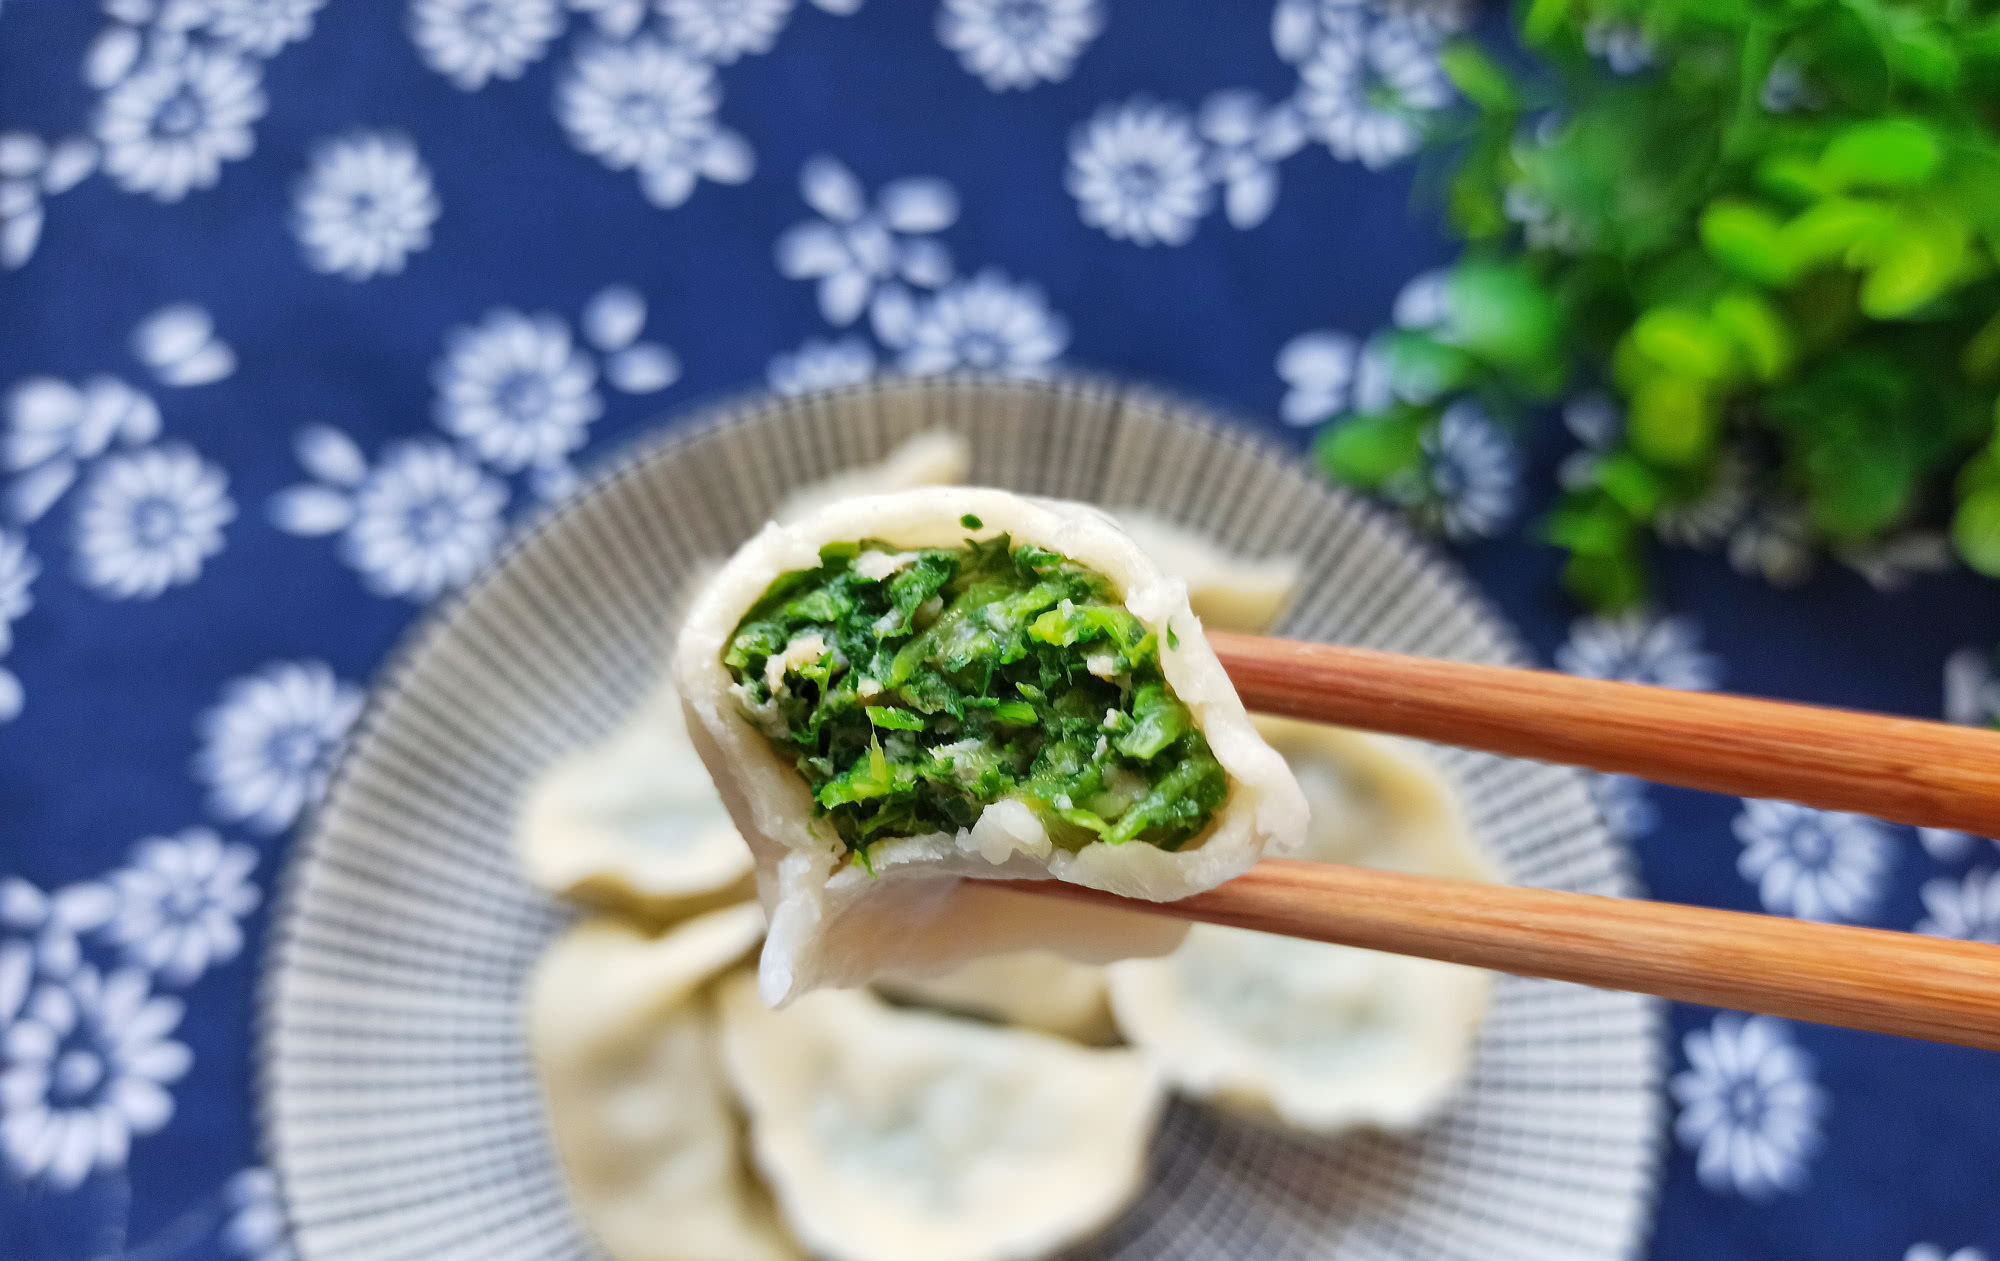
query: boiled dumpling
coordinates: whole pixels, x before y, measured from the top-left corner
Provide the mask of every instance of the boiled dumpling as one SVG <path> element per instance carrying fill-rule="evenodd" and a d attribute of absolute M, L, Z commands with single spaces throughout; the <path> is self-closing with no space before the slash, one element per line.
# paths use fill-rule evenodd
<path fill-rule="evenodd" d="M 937 971 L 1004 949 L 1054 948 L 1087 961 L 1169 950 L 1180 931 L 1161 917 L 1067 906 L 993 913 L 985 886 L 961 878 L 1063 880 L 1155 902 L 1203 891 L 1249 868 L 1266 851 L 1295 847 L 1306 823 L 1305 801 L 1281 758 L 1261 740 L 1188 607 L 1183 585 L 1167 576 L 1102 512 L 988 489 L 933 488 L 834 503 L 792 526 L 770 525 L 744 546 L 695 600 L 674 658 L 693 739 L 758 862 L 760 891 L 773 918 L 759 973 L 773 1005 L 818 985 L 859 985 L 890 965 Z"/>
<path fill-rule="evenodd" d="M 1206 536 L 1166 518 L 1141 509 L 1119 508 L 1112 512 L 1123 528 L 1164 570 L 1186 583 L 1190 606 L 1206 628 L 1252 633 L 1265 631 L 1289 601 L 1300 580 L 1302 566 L 1295 557 L 1253 558 L 1230 552 Z"/>
<path fill-rule="evenodd" d="M 1039 1033 L 993 1027 L 937 1014 L 893 1009 L 865 991 L 820 991 L 777 1013 L 765 1007 L 748 972 L 725 980 L 721 988 L 724 1063 L 748 1114 L 754 1157 L 794 1231 L 815 1253 L 833 1261 L 1005 1261 L 1039 1257 L 1100 1231 L 1137 1197 L 1163 1098 L 1156 1075 L 1133 1051 L 1085 1049 Z"/>
<path fill-rule="evenodd" d="M 802 1255 L 779 1226 L 767 1196 L 746 1174 L 740 1133 L 718 1060 L 715 999 L 702 988 L 709 979 L 748 954 L 762 931 L 762 915 L 753 903 L 697 917 L 658 937 L 608 918 L 584 922 L 551 945 L 532 976 L 527 1009 L 530 1049 L 540 1077 L 552 1134 L 577 1212 L 613 1261 L 789 1261 Z"/>
<path fill-rule="evenodd" d="M 1256 1119 L 1315 1133 L 1332 1133 L 1356 1126 L 1410 1129 L 1434 1116 L 1465 1076 L 1489 995 L 1490 978 L 1482 972 L 1447 964 L 1221 927 L 1196 924 L 1176 953 L 1165 959 L 1122 962 L 1110 968 L 1112 1003 L 1119 1027 L 1181 1090 Z M 1258 718 L 1259 731 L 1289 760 L 1312 806 L 1303 857 L 1476 879 L 1493 879 L 1495 873 L 1470 838 L 1445 779 L 1411 746 L 1384 738 L 1282 719 Z"/>
<path fill-rule="evenodd" d="M 904 976 L 891 972 L 877 979 L 876 988 L 896 1000 L 918 1003 L 1039 1030 L 1088 1044 L 1105 1044 L 1117 1039 L 1109 1005 L 1107 974 L 1103 965 L 1081 963 L 1048 950 L 1009 952 L 973 960 L 938 976 Z"/>
<path fill-rule="evenodd" d="M 688 737 L 684 712 L 670 680 L 662 680 L 625 724 L 604 741 L 557 762 L 529 787 L 517 827 L 515 848 L 531 881 L 552 892 L 629 910 L 659 921 L 755 897 L 752 859 Z"/>
<path fill-rule="evenodd" d="M 931 486 L 963 484 L 970 470 L 971 457 L 969 445 L 963 435 L 941 430 L 923 433 L 907 439 L 880 461 L 852 468 L 795 491 L 782 502 L 772 517 L 781 523 L 793 522 L 839 500 Z"/>
<path fill-rule="evenodd" d="M 1308 801 L 1310 816 L 1302 844 L 1294 857 L 1494 882 L 1500 874 L 1471 833 L 1458 804 L 1455 790 L 1421 745 L 1400 738 L 1260 714 L 1252 720 L 1267 742 L 1285 758 Z"/>

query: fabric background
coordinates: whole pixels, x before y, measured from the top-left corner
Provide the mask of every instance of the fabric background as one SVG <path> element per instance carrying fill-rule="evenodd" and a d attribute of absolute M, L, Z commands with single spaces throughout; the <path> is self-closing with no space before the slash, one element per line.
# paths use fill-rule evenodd
<path fill-rule="evenodd" d="M 1068 364 L 1150 379 L 1226 405 L 1296 444 L 1357 385 L 1357 347 L 1450 247 L 1417 206 L 1404 140 L 1354 93 L 1433 99 L 1435 29 L 1471 20 L 1444 5 L 1112 3 L 723 0 L 414 0 L 3 0 L 0 4 L 0 492 L 0 1256 L 290 1256 L 254 1134 L 249 1032 L 262 935 L 286 844 L 376 667 L 433 596 L 470 575 L 507 522 L 573 485 L 576 470 L 685 404 L 726 392 L 969 365 L 1040 374 Z M 2000 1257 L 2000 1059 L 1973 1052 L 1678 1007 L 1669 1047 L 1676 1118 L 1650 1255 L 1660 1258 Z M 1434 481 L 1407 500 L 1543 655 L 1566 669 L 1970 721 L 1992 718 L 2000 588 L 1958 572 L 1920 572 L 1892 591 L 1831 560 L 1794 588 L 1781 523 L 1730 521 L 1709 550 L 1664 552 L 1656 611 L 1616 623 L 1581 617 L 1556 588 L 1557 555 L 1527 531 L 1579 440 L 1553 424 L 1521 446 L 1476 417 L 1435 452 Z M 2000 939 L 1992 843 L 1611 781 L 1604 794 L 1656 897 Z M 618 72 L 653 112 L 563 119 L 564 85 Z M 373 227 L 355 192 L 401 209 Z M 1910 538 L 1906 560 L 1931 568 L 1930 540 Z"/>

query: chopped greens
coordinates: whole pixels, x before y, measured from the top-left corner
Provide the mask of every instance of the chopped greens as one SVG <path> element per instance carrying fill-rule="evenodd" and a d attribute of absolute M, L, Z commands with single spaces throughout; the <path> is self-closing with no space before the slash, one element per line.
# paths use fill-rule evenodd
<path fill-rule="evenodd" d="M 1119 603 L 1108 579 L 1055 553 L 1002 535 L 958 547 L 902 551 L 874 540 L 827 545 L 817 568 L 782 575 L 742 619 L 722 656 L 741 710 L 796 767 L 847 846 L 864 863 L 874 840 L 968 828 L 987 805 L 1011 796 L 1032 808 L 1057 844 L 1072 850 L 1094 841 L 1147 843 L 1175 851 L 1202 832 L 1227 796 L 1227 776 L 1160 670 L 1158 639 Z"/>

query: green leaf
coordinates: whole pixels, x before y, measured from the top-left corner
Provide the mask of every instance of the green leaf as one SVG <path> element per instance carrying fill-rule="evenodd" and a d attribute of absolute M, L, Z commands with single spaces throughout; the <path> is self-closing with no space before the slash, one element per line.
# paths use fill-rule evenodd
<path fill-rule="evenodd" d="M 1807 497 L 1808 514 L 1816 527 L 1836 540 L 1857 541 L 1868 538 L 1894 523 L 1904 510 L 1913 487 L 1912 468 L 1893 453 L 1875 448 L 1825 444 L 1814 449 L 1806 459 L 1811 482 Z"/>
<path fill-rule="evenodd" d="M 1711 257 L 1743 278 L 1774 286 L 1787 285 L 1794 275 L 1792 257 L 1782 238 L 1782 226 L 1776 215 L 1762 206 L 1745 201 L 1719 200 L 1703 211 L 1699 229 L 1703 244 Z"/>
<path fill-rule="evenodd" d="M 1669 374 L 1698 381 L 1718 381 L 1732 374 L 1736 366 L 1735 352 L 1730 339 L 1709 320 L 1697 312 L 1675 307 L 1658 307 L 1646 312 L 1634 325 L 1629 335 L 1636 349 L 1652 362 Z"/>
<path fill-rule="evenodd" d="M 896 730 L 919 731 L 925 728 L 924 719 L 919 715 L 906 710 L 881 706 L 869 706 L 864 711 L 871 724 L 876 727 Z"/>
<path fill-rule="evenodd" d="M 2000 487 L 1989 487 L 1975 492 L 1960 503 L 1953 519 L 1952 534 L 1956 549 L 1969 567 L 1987 576 L 2000 577 Z"/>
<path fill-rule="evenodd" d="M 1632 550 L 1635 526 L 1632 519 L 1609 497 L 1601 495 L 1569 496 L 1552 512 L 1543 532 L 1550 541 L 1574 553 L 1593 556 L 1609 556 Z"/>
<path fill-rule="evenodd" d="M 1781 240 L 1795 274 L 1816 266 L 1843 261 L 1852 249 L 1896 230 L 1896 215 L 1881 203 L 1861 199 L 1841 197 L 1822 201 L 1794 218 L 1782 229 Z"/>
<path fill-rule="evenodd" d="M 2000 375 L 2000 312 L 1995 312 L 1979 328 L 1967 342 L 1960 354 L 1960 369 L 1972 380 L 1986 382 Z"/>
<path fill-rule="evenodd" d="M 1711 321 L 1729 336 L 1754 377 L 1763 382 L 1775 381 L 1789 371 L 1797 355 L 1795 340 L 1783 317 L 1771 303 L 1755 293 L 1737 292 L 1719 297 L 1711 307 Z"/>
<path fill-rule="evenodd" d="M 1563 329 L 1561 313 L 1552 295 L 1521 265 L 1470 261 L 1454 267 L 1448 280 L 1451 316 L 1444 339 L 1484 361 L 1502 368 L 1531 373 L 1545 371 L 1548 364 L 1560 358 Z"/>
<path fill-rule="evenodd" d="M 1569 557 L 1564 566 L 1563 579 L 1565 587 L 1583 603 L 1596 611 L 1610 613 L 1631 609 L 1643 603 L 1647 593 L 1647 579 L 1643 564 L 1634 550 L 1609 555 L 1597 556 L 1577 554 Z"/>
<path fill-rule="evenodd" d="M 1366 489 L 1375 489 L 1396 474 L 1415 466 L 1420 458 L 1422 428 L 1430 413 L 1420 412 L 1413 417 L 1409 409 L 1379 415 L 1348 418 L 1326 429 L 1313 446 L 1314 459 L 1335 480 Z"/>
<path fill-rule="evenodd" d="M 1595 483 L 1629 515 L 1638 519 L 1649 519 L 1657 510 L 1664 497 L 1666 488 L 1660 476 L 1642 460 L 1630 452 L 1619 452 L 1606 457 L 1597 464 L 1595 471 Z"/>
<path fill-rule="evenodd" d="M 1395 397 L 1414 403 L 1429 403 L 1465 384 L 1477 366 L 1465 350 L 1445 344 L 1426 334 L 1407 330 L 1397 330 L 1377 339 L 1375 344 L 1380 354 Z"/>
<path fill-rule="evenodd" d="M 1953 283 L 1965 263 L 1969 238 L 1963 223 L 1944 215 L 1932 213 L 1907 216 L 1898 232 L 1857 246 L 1850 256 L 1868 268 L 1859 293 L 1861 311 L 1876 319 L 1896 319 L 1910 314 L 1932 302 Z"/>
<path fill-rule="evenodd" d="M 1871 120 L 1849 125 L 1828 144 L 1818 163 L 1820 177 L 1836 187 L 1866 187 L 1888 189 L 1907 189 L 1926 183 L 1937 171 L 1943 159 L 1943 145 L 1931 125 L 1911 118 Z"/>
<path fill-rule="evenodd" d="M 1483 112 L 1498 114 L 1516 114 L 1520 107 L 1519 96 L 1505 71 L 1474 43 L 1467 40 L 1456 40 L 1438 53 L 1439 64 L 1459 92 Z"/>
<path fill-rule="evenodd" d="M 1759 161 L 1756 173 L 1758 187 L 1772 196 L 1799 206 L 1807 205 L 1839 190 L 1823 177 L 1816 161 L 1799 152 L 1783 152 L 1768 155 Z"/>
<path fill-rule="evenodd" d="M 1562 28 L 1570 13 L 1573 0 L 1528 0 L 1521 21 L 1521 29 L 1524 40 L 1530 44 L 1539 45 L 1549 43 Z"/>
<path fill-rule="evenodd" d="M 1628 413 L 1628 436 L 1635 450 L 1648 459 L 1670 467 L 1683 468 L 1695 466 L 1709 453 L 1719 417 L 1716 404 L 1704 382 L 1683 376 L 1661 375 L 1645 382 L 1632 398 Z"/>

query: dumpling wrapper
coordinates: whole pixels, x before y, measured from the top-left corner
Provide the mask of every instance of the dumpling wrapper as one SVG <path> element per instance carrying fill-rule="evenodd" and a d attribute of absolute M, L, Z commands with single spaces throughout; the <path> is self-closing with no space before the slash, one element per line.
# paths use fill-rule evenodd
<path fill-rule="evenodd" d="M 1465 1077 L 1491 991 L 1489 974 L 1460 966 L 1217 926 L 1196 925 L 1171 957 L 1118 963 L 1109 968 L 1112 1004 L 1120 1031 L 1158 1065 L 1175 1088 L 1255 1120 L 1309 1133 L 1331 1134 L 1362 1125 L 1402 1131 L 1424 1124 L 1446 1103 Z M 1302 857 L 1487 881 L 1498 877 L 1463 823 L 1448 782 L 1413 746 L 1382 737 L 1289 720 L 1259 717 L 1258 728 L 1289 759 L 1313 809 Z"/>
<path fill-rule="evenodd" d="M 1025 1026 L 1092 1045 L 1108 1044 L 1118 1039 L 1109 1004 L 1107 972 L 1102 965 L 1082 963 L 1047 950 L 1028 950 L 977 958 L 941 975 L 908 977 L 891 972 L 876 979 L 876 989 L 898 1001 L 921 1003 L 1009 1024 Z"/>
<path fill-rule="evenodd" d="M 529 1044 L 543 1090 L 550 1127 L 576 1211 L 613 1261 L 794 1261 L 803 1254 L 786 1236 L 764 1191 L 747 1174 L 739 1125 L 720 1066 L 715 999 L 702 988 L 715 975 L 747 956 L 762 931 L 761 910 L 748 903 L 699 917 L 656 937 L 609 917 L 581 923 L 551 945 L 532 974 L 527 1001 Z"/>
<path fill-rule="evenodd" d="M 1099 1232 L 1135 1200 L 1146 1177 L 1148 1148 L 1162 1109 L 1164 1093 L 1154 1071 L 1134 1051 L 1086 1049 L 1038 1032 L 994 1027 L 939 1014 L 894 1009 L 865 991 L 820 991 L 779 1012 L 765 1007 L 748 972 L 725 979 L 720 988 L 723 1056 L 730 1080 L 749 1114 L 752 1152 L 792 1228 L 814 1253 L 834 1261 L 1009 1261 L 1036 1258 Z"/>
<path fill-rule="evenodd" d="M 792 492 L 772 515 L 780 523 L 796 522 L 839 500 L 925 487 L 963 484 L 969 474 L 972 459 L 969 444 L 962 435 L 944 430 L 926 432 L 905 440 L 880 461 L 849 469 Z"/>
<path fill-rule="evenodd" d="M 1301 579 L 1302 563 L 1295 557 L 1253 558 L 1234 553 L 1205 535 L 1143 509 L 1119 508 L 1111 511 L 1123 528 L 1162 568 L 1186 584 L 1191 608 L 1207 628 L 1258 634 L 1268 628 L 1289 602 Z"/>
<path fill-rule="evenodd" d="M 516 828 L 516 851 L 530 880 L 550 892 L 664 921 L 755 897 L 752 858 L 688 736 L 685 713 L 670 679 L 662 679 L 623 726 L 601 743 L 559 760 L 530 785 Z"/>
<path fill-rule="evenodd" d="M 989 881 L 1059 879 L 1142 900 L 1167 901 L 1203 891 L 1247 870 L 1265 852 L 1295 849 L 1306 825 L 1306 802 L 1284 761 L 1258 734 L 1187 604 L 1185 587 L 1162 571 L 1105 514 L 1086 506 L 979 488 L 933 488 L 838 502 L 793 525 L 770 524 L 734 555 L 695 601 L 678 642 L 675 667 L 694 741 L 757 862 L 759 891 L 772 919 L 759 967 L 762 993 L 774 1007 L 813 987 L 862 985 L 891 966 L 907 974 L 936 974 L 971 959 L 1017 949 L 1048 948 L 1089 963 L 1164 953 L 1178 944 L 1186 926 L 1170 919 L 1111 908 L 1054 906 L 996 889 Z M 816 817 L 808 785 L 739 711 L 721 655 L 742 618 L 779 575 L 818 566 L 822 544 L 875 538 L 904 549 L 954 545 L 1002 533 L 1052 550 L 1105 576 L 1140 623 L 1159 634 L 1160 667 L 1231 780 L 1230 794 L 1203 834 L 1175 853 L 1142 843 L 1091 843 L 1074 852 L 1057 848 L 1028 806 L 1008 799 L 989 805 L 970 829 L 880 841 L 869 850 L 875 876 L 849 859 L 829 821 Z"/>

